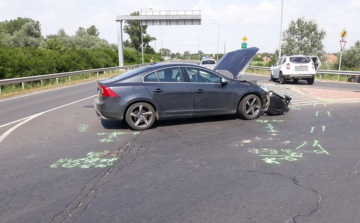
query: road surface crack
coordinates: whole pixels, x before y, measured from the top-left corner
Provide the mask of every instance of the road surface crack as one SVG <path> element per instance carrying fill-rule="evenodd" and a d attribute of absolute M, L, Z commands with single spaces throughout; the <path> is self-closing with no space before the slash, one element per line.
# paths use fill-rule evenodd
<path fill-rule="evenodd" d="M 100 193 L 102 187 L 110 182 L 125 168 L 132 164 L 141 156 L 148 151 L 148 147 L 140 146 L 136 146 L 132 144 L 138 136 L 137 136 L 131 141 L 126 143 L 118 148 L 118 159 L 114 165 L 105 169 L 92 178 L 81 190 L 80 194 L 76 198 L 66 205 L 65 209 L 56 215 L 50 222 L 53 223 L 77 222 L 82 215 L 88 210 L 92 203 L 96 200 Z"/>
<path fill-rule="evenodd" d="M 274 172 L 266 173 L 254 171 L 239 171 L 237 172 L 252 173 L 266 175 L 276 175 L 284 178 L 289 179 L 297 186 L 311 191 L 315 194 L 316 194 L 318 198 L 314 208 L 307 214 L 297 214 L 286 220 L 286 223 L 289 223 L 292 219 L 293 223 L 297 223 L 296 219 L 300 217 L 310 217 L 311 215 L 319 210 L 319 206 L 321 202 L 322 198 L 320 194 L 314 189 L 310 188 L 300 184 L 300 182 L 296 179 L 295 175 L 294 177 L 285 176 L 279 173 Z"/>

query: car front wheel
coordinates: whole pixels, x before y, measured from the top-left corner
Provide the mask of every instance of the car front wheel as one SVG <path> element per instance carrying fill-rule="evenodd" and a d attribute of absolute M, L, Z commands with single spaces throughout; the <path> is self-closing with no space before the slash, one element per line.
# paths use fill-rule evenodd
<path fill-rule="evenodd" d="M 285 79 L 282 74 L 283 73 L 280 73 L 279 78 L 279 83 L 281 84 L 285 84 L 286 83 Z"/>
<path fill-rule="evenodd" d="M 260 116 L 261 106 L 261 102 L 260 98 L 256 95 L 255 94 L 252 94 L 245 96 L 241 101 L 238 106 L 238 113 L 240 117 L 240 118 L 248 120 L 250 120 L 258 118 Z"/>
<path fill-rule="evenodd" d="M 153 107 L 149 104 L 144 102 L 140 102 L 134 104 L 129 107 L 126 113 L 126 117 L 125 118 L 127 123 L 130 127 L 131 128 L 135 130 L 144 130 L 149 128 L 154 124 L 155 120 L 155 111 Z"/>

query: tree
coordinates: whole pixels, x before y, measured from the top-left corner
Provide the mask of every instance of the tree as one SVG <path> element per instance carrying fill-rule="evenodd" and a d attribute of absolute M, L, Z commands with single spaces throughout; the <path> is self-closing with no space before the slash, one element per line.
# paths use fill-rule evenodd
<path fill-rule="evenodd" d="M 35 21 L 29 18 L 24 18 L 18 17 L 17 19 L 8 21 L 6 19 L 5 22 L 0 22 L 0 30 L 11 35 L 13 35 L 15 32 L 20 30 L 24 24 L 29 23 L 27 22 Z"/>
<path fill-rule="evenodd" d="M 42 43 L 44 41 L 43 38 L 41 34 L 41 26 L 39 22 L 38 21 L 30 20 L 32 21 L 26 23 L 22 26 L 20 30 L 14 32 L 13 35 L 13 41 L 12 45 L 15 47 L 39 47 Z"/>
<path fill-rule="evenodd" d="M 85 28 L 81 27 L 80 26 L 76 32 L 75 36 L 82 37 L 88 33 L 86 31 Z"/>
<path fill-rule="evenodd" d="M 297 54 L 312 55 L 316 55 L 320 57 L 324 57 L 325 53 L 324 46 L 322 42 L 326 35 L 326 32 L 323 30 L 319 30 L 317 23 L 314 21 L 307 21 L 303 18 L 299 18 L 296 20 L 292 20 L 287 30 L 284 31 L 283 36 L 282 54 L 292 55 Z"/>
<path fill-rule="evenodd" d="M 148 35 L 146 31 L 147 27 L 148 26 L 142 26 L 142 28 L 141 29 L 140 22 L 138 21 L 134 21 L 128 20 L 124 23 L 126 23 L 124 27 L 124 32 L 128 34 L 129 36 L 132 47 L 133 47 L 139 52 L 141 52 L 141 35 L 143 35 L 143 37 L 144 49 L 148 47 L 150 42 L 157 39 Z M 139 14 L 139 12 L 134 12 L 129 15 L 133 16 L 138 16 Z M 142 29 L 142 33 L 141 32 Z"/>
<path fill-rule="evenodd" d="M 162 56 L 170 56 L 171 54 L 171 50 L 170 49 L 162 48 L 159 50 Z"/>
<path fill-rule="evenodd" d="M 190 56 L 190 52 L 189 51 L 185 51 L 183 55 L 184 58 L 189 58 Z"/>
<path fill-rule="evenodd" d="M 354 46 L 347 50 L 344 50 L 342 57 L 342 64 L 344 67 L 351 68 L 355 69 L 360 70 L 360 40 L 356 41 Z M 339 54 L 338 57 L 339 59 Z"/>
<path fill-rule="evenodd" d="M 99 32 L 97 28 L 93 25 L 91 26 L 90 27 L 86 29 L 87 34 L 98 37 L 100 33 Z"/>

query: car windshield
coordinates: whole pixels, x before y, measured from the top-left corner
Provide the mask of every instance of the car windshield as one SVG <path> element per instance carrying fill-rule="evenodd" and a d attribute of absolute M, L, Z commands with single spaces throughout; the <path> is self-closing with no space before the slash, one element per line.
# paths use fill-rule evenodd
<path fill-rule="evenodd" d="M 215 61 L 213 60 L 204 60 L 203 62 L 202 60 L 202 65 L 209 64 L 215 64 Z"/>
<path fill-rule="evenodd" d="M 290 57 L 290 62 L 295 63 L 299 63 L 303 64 L 306 63 L 310 63 L 311 59 L 308 57 Z"/>
<path fill-rule="evenodd" d="M 110 80 L 115 81 L 123 80 L 134 75 L 142 72 L 148 68 L 147 66 L 143 66 L 145 67 L 140 67 L 133 70 L 128 71 L 119 75 L 115 76 L 111 78 L 110 79 Z"/>

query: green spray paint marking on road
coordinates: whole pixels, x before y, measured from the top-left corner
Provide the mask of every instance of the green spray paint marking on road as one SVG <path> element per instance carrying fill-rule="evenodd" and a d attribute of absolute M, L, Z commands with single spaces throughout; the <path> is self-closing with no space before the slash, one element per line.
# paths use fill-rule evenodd
<path fill-rule="evenodd" d="M 299 146 L 295 149 L 300 149 L 301 148 L 307 144 L 307 141 L 306 141 L 301 145 Z"/>
<path fill-rule="evenodd" d="M 327 111 L 328 116 L 330 117 L 331 116 L 330 111 Z"/>
<path fill-rule="evenodd" d="M 326 126 L 323 125 L 322 128 L 323 133 L 324 132 L 326 127 Z"/>
<path fill-rule="evenodd" d="M 277 123 L 284 122 L 284 120 L 256 120 L 256 122 L 263 123 L 276 122 Z"/>
<path fill-rule="evenodd" d="M 292 110 L 301 110 L 301 108 L 294 106 L 290 106 L 288 107 Z"/>
<path fill-rule="evenodd" d="M 104 150 L 104 152 L 89 152 L 85 158 L 75 159 L 61 159 L 59 160 L 55 163 L 50 166 L 52 168 L 72 168 L 79 167 L 77 168 L 87 169 L 91 167 L 98 168 L 105 168 L 109 166 L 111 166 L 118 160 L 117 156 L 118 152 L 114 152 L 110 153 L 110 151 Z"/>
<path fill-rule="evenodd" d="M 311 133 L 313 133 L 315 128 L 316 127 L 312 127 L 311 129 Z"/>
<path fill-rule="evenodd" d="M 316 115 L 317 117 L 319 113 L 319 112 L 317 110 Z"/>
<path fill-rule="evenodd" d="M 103 135 L 106 137 L 98 140 L 102 143 L 114 142 L 113 141 L 113 139 L 116 138 L 121 135 L 138 135 L 141 133 L 139 132 L 115 132 L 111 133 L 97 133 L 97 135 L 103 136 Z"/>
<path fill-rule="evenodd" d="M 89 126 L 90 125 L 86 125 L 80 124 L 78 128 L 78 131 L 81 132 L 86 132 L 88 130 Z"/>
<path fill-rule="evenodd" d="M 319 155 L 324 154 L 329 155 L 329 153 L 320 145 L 319 141 L 315 140 L 311 147 L 311 143 L 309 146 L 307 141 L 304 142 L 299 146 L 294 149 L 259 149 L 253 148 L 248 150 L 248 152 L 256 154 L 260 156 L 265 163 L 272 164 L 280 164 L 281 161 L 290 161 L 288 162 L 296 161 L 304 157 L 304 153 L 308 154 L 311 153 Z M 308 147 L 310 147 L 311 148 L 309 151 Z"/>
<path fill-rule="evenodd" d="M 269 125 L 265 128 L 270 130 L 266 132 L 273 132 L 271 133 L 278 132 L 276 131 L 274 126 L 271 125 L 273 124 L 267 124 Z"/>

